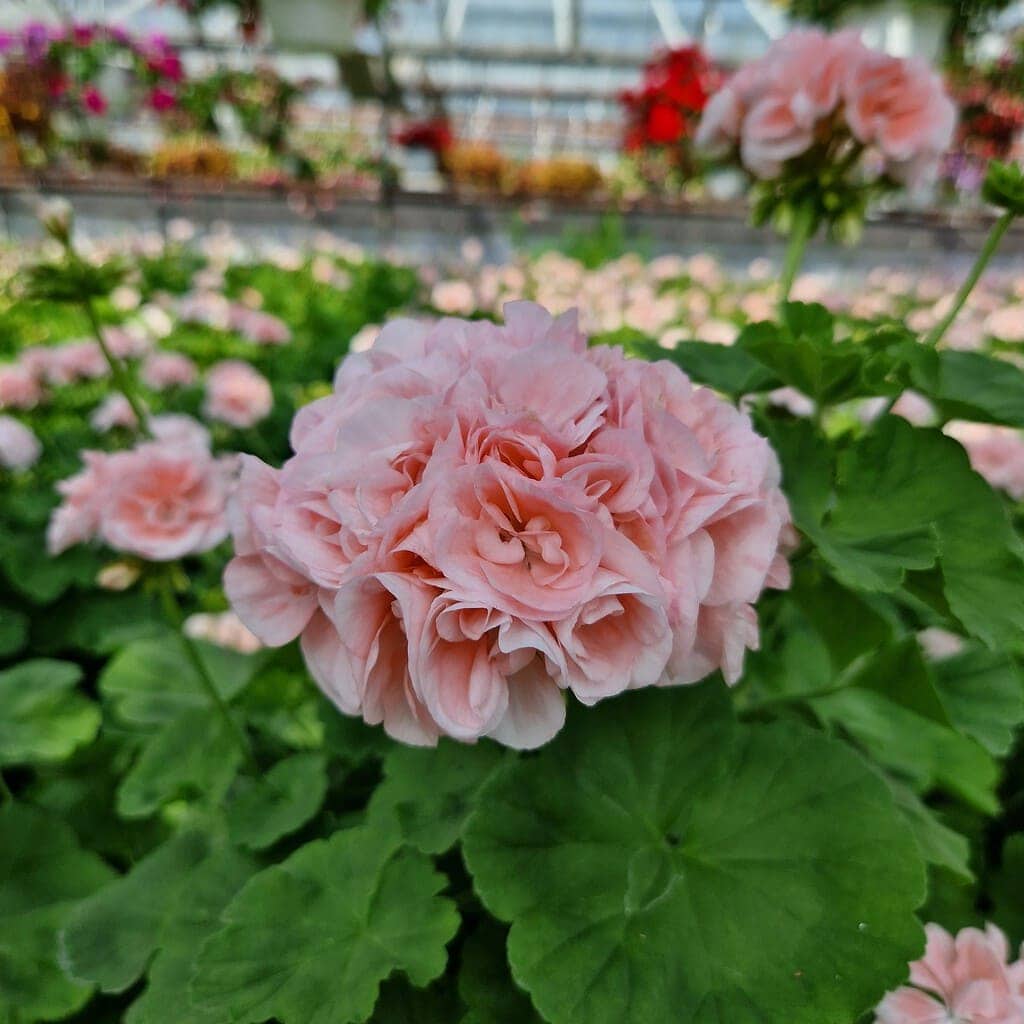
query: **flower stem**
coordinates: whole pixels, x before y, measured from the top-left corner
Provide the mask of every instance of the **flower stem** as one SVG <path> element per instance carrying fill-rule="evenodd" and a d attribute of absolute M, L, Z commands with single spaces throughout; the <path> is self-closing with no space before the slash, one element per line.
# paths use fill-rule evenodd
<path fill-rule="evenodd" d="M 144 405 L 136 393 L 133 381 L 119 358 L 113 354 L 106 341 L 91 298 L 86 297 L 81 300 L 81 304 L 89 323 L 93 334 L 110 369 L 116 387 L 128 402 L 137 421 L 137 429 L 146 436 L 151 436 L 148 415 Z"/>
<path fill-rule="evenodd" d="M 80 298 L 80 304 L 111 373 L 115 385 L 127 401 L 136 419 L 138 431 L 147 436 L 152 436 L 145 406 L 138 395 L 134 384 L 122 361 L 112 352 L 107 343 L 91 296 L 86 294 Z M 69 233 L 60 238 L 68 258 L 80 267 L 86 264 L 76 249 Z"/>
<path fill-rule="evenodd" d="M 169 577 L 165 576 L 160 581 L 160 591 L 161 601 L 166 617 L 174 627 L 185 654 L 201 683 L 211 703 L 223 720 L 237 743 L 250 767 L 256 768 L 256 761 L 247 735 L 232 716 L 228 706 L 221 696 L 195 644 L 184 630 L 184 617 Z"/>
<path fill-rule="evenodd" d="M 796 209 L 785 256 L 780 284 L 780 304 L 787 302 L 794 282 L 803 260 L 806 248 L 813 232 L 815 213 L 811 204 L 805 202 Z"/>
<path fill-rule="evenodd" d="M 1 771 L 0 773 L 0 803 L 15 803 L 15 798 Z"/>
<path fill-rule="evenodd" d="M 935 347 L 943 337 L 960 312 L 974 288 L 977 284 L 996 251 L 1002 239 L 1015 217 L 1014 212 L 1008 211 L 1001 215 L 994 225 L 968 276 L 961 286 L 948 313 L 939 324 L 934 327 L 924 339 L 924 344 Z"/>

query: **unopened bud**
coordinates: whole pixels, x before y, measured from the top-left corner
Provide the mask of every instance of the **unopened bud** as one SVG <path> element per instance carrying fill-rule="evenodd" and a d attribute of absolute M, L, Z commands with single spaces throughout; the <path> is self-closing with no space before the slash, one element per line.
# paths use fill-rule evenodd
<path fill-rule="evenodd" d="M 101 569 L 96 578 L 96 583 L 100 588 L 113 591 L 123 591 L 128 589 L 138 580 L 140 573 L 140 567 L 130 562 L 119 561 L 108 564 Z"/>
<path fill-rule="evenodd" d="M 37 217 L 49 235 L 62 243 L 66 243 L 70 238 L 71 228 L 73 221 L 73 209 L 70 203 L 64 198 L 57 197 L 51 199 L 40 201 L 36 208 Z"/>

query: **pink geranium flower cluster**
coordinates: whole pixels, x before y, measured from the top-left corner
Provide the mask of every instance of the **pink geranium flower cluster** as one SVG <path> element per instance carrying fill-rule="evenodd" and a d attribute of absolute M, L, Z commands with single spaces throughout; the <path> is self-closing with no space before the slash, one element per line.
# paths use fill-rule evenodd
<path fill-rule="evenodd" d="M 262 310 L 253 309 L 241 303 L 232 301 L 221 294 L 211 291 L 195 291 L 183 297 L 178 305 L 178 315 L 182 321 L 196 323 L 222 330 L 235 331 L 254 343 L 262 345 L 282 345 L 291 341 L 291 332 L 287 324 L 279 318 Z"/>
<path fill-rule="evenodd" d="M 876 1024 L 1024 1024 L 1024 958 L 1008 965 L 1009 949 L 1006 937 L 999 928 L 989 924 L 984 931 L 974 928 L 964 928 L 954 937 L 938 925 L 929 923 L 926 927 L 927 943 L 924 956 L 910 965 L 910 986 L 904 986 L 887 995 L 877 1010 Z"/>
<path fill-rule="evenodd" d="M 50 519 L 46 541 L 51 554 L 57 554 L 76 544 L 96 539 L 116 550 L 152 561 L 170 561 L 211 549 L 227 537 L 226 503 L 232 482 L 232 461 L 217 459 L 210 452 L 206 431 L 189 417 L 169 415 L 150 420 L 154 438 L 129 450 L 114 452 L 87 451 L 83 453 L 84 469 L 57 486 L 63 500 Z"/>
<path fill-rule="evenodd" d="M 902 182 L 916 182 L 933 174 L 953 139 L 957 111 L 938 74 L 920 59 L 894 57 L 866 48 L 854 31 L 831 34 L 811 29 L 795 31 L 775 43 L 763 57 L 742 67 L 707 104 L 695 141 L 708 152 L 723 154 L 736 147 L 743 165 L 759 179 L 778 178 L 787 162 L 805 154 L 822 141 L 845 137 L 880 154 L 888 175 Z"/>
<path fill-rule="evenodd" d="M 279 470 L 247 457 L 232 512 L 236 556 L 226 569 L 225 588 L 238 615 L 265 644 L 280 645 L 298 636 L 314 678 L 343 712 L 380 724 L 402 741 L 430 745 L 443 733 L 468 742 L 486 735 L 521 749 L 545 743 L 563 726 L 566 689 L 588 705 L 630 688 L 692 682 L 719 668 L 730 682 L 740 675 L 744 651 L 759 642 L 754 603 L 764 587 L 788 585 L 788 567 L 778 551 L 789 518 L 775 455 L 742 413 L 689 381 L 675 365 L 627 359 L 619 348 L 588 348 L 573 312 L 554 319 L 541 307 L 523 302 L 507 305 L 505 325 L 444 319 L 433 325 L 405 320 L 389 324 L 369 351 L 348 357 L 339 370 L 333 394 L 300 410 L 290 433 L 295 455 Z"/>

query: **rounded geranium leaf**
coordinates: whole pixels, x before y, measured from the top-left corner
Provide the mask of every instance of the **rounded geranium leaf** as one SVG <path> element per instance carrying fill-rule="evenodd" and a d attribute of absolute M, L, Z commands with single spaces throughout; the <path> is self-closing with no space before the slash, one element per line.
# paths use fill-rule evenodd
<path fill-rule="evenodd" d="M 312 818 L 321 807 L 327 788 L 326 759 L 319 753 L 301 753 L 278 762 L 260 779 L 243 777 L 236 780 L 234 793 L 227 810 L 227 819 L 230 835 L 235 842 L 250 849 L 262 849 L 271 845 L 283 836 L 293 832 Z"/>
<path fill-rule="evenodd" d="M 924 896 L 924 870 L 912 837 L 883 781 L 845 746 L 793 725 L 741 726 L 733 720 L 724 694 L 716 687 L 630 694 L 628 712 L 615 700 L 579 717 L 536 758 L 516 763 L 487 784 L 466 830 L 465 855 L 486 908 L 512 924 L 508 953 L 514 976 L 530 993 L 540 1013 L 554 1024 L 629 1024 L 659 1020 L 754 1020 L 753 1006 L 768 1020 L 800 1024 L 854 1020 L 905 974 L 907 961 L 919 954 L 923 938 L 913 912 Z"/>
<path fill-rule="evenodd" d="M 67 978 L 58 964 L 58 931 L 76 902 L 101 887 L 113 874 L 99 857 L 80 848 L 73 832 L 66 825 L 31 807 L 11 803 L 0 810 L 0 1021 L 58 1020 L 87 1002 L 92 986 Z"/>
<path fill-rule="evenodd" d="M 485 742 L 472 746 L 442 740 L 436 750 L 395 746 L 384 761 L 385 780 L 375 792 L 370 805 L 371 820 L 394 813 L 405 841 L 427 853 L 439 854 L 450 848 L 460 837 L 466 820 L 473 808 L 480 788 L 504 761 L 506 752 L 494 743 Z"/>
<path fill-rule="evenodd" d="M 401 845 L 396 827 L 362 827 L 337 832 L 329 839 L 308 843 L 285 861 L 256 875 L 225 909 L 224 926 L 203 946 L 191 984 L 192 1002 L 219 1018 L 240 1024 L 276 1018 L 284 1024 L 342 1024 L 366 1020 L 373 1011 L 381 982 L 396 971 L 403 971 L 415 987 L 424 987 L 443 973 L 447 960 L 446 945 L 458 928 L 459 918 L 453 903 L 437 895 L 446 882 L 424 855 Z"/>
<path fill-rule="evenodd" d="M 60 761 L 71 755 L 76 748 L 91 741 L 99 728 L 101 716 L 96 704 L 76 689 L 82 674 L 80 668 L 72 663 L 48 659 L 33 659 L 0 673 L 0 765 L 36 761 Z"/>

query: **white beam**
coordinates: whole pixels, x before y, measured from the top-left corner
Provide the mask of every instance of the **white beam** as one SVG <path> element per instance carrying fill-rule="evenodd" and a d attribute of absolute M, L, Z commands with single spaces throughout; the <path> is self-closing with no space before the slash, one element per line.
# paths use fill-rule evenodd
<path fill-rule="evenodd" d="M 671 47 L 676 47 L 684 45 L 690 41 L 690 37 L 684 28 L 672 0 L 650 0 L 651 7 L 666 43 Z"/>

